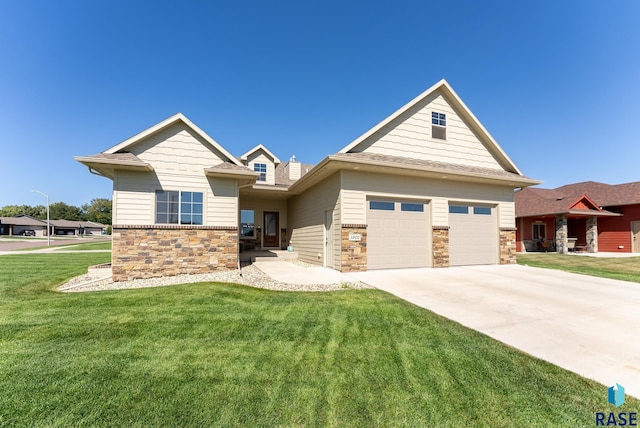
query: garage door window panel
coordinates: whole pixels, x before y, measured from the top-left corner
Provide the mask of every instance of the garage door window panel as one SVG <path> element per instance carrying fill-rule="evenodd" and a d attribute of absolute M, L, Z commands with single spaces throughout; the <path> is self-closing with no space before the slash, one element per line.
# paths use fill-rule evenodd
<path fill-rule="evenodd" d="M 394 211 L 395 209 L 395 204 L 394 202 L 382 201 L 370 201 L 370 209 L 373 210 Z"/>
<path fill-rule="evenodd" d="M 491 215 L 492 213 L 492 211 L 490 207 L 474 207 L 473 210 L 473 214 L 476 215 Z"/>
<path fill-rule="evenodd" d="M 412 203 L 408 203 L 402 202 L 401 205 L 401 211 L 408 212 L 424 212 L 424 204 Z"/>
<path fill-rule="evenodd" d="M 469 208 L 468 206 L 454 205 L 450 205 L 449 208 L 449 213 L 454 214 L 469 214 Z"/>

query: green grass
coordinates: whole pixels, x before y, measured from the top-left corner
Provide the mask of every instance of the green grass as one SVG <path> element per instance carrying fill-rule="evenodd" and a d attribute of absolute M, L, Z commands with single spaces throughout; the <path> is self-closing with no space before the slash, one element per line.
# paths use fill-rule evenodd
<path fill-rule="evenodd" d="M 97 250 L 112 250 L 112 241 L 102 241 L 100 242 L 65 245 L 64 251 L 76 251 Z"/>
<path fill-rule="evenodd" d="M 11 255 L 0 257 L 0 426 L 489 426 L 594 426 L 594 412 L 615 410 L 606 401 L 606 387 L 531 357 L 411 304 L 377 290 L 352 290 L 323 293 L 274 292 L 229 284 L 208 283 L 123 291 L 68 294 L 54 292 L 56 285 L 91 265 L 109 261 L 109 253 Z M 640 411 L 640 402 L 629 398 L 621 411 Z"/>
<path fill-rule="evenodd" d="M 55 241 L 52 240 L 52 244 L 51 247 L 47 245 L 27 248 L 22 248 L 13 251 L 21 251 L 26 252 L 43 249 L 50 248 L 58 248 L 65 251 L 74 251 L 97 250 L 112 250 L 112 241 L 104 241 L 81 243 L 78 244 L 74 243 L 69 244 L 55 245 Z"/>
<path fill-rule="evenodd" d="M 605 258 L 571 255 L 566 255 L 554 253 L 538 253 L 530 254 L 517 254 L 517 263 L 529 266 L 561 270 L 575 273 L 634 282 L 640 282 L 640 257 L 620 258 Z"/>

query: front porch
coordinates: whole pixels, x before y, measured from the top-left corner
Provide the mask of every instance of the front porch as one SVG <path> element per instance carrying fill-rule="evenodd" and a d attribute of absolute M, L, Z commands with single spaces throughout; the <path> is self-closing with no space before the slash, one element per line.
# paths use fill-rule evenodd
<path fill-rule="evenodd" d="M 591 211 L 589 212 L 576 212 L 525 218 L 518 218 L 517 244 L 519 252 L 557 252 L 562 254 L 575 253 L 598 253 L 598 230 L 597 225 L 598 217 L 611 216 L 612 213 L 602 211 L 598 212 Z"/>

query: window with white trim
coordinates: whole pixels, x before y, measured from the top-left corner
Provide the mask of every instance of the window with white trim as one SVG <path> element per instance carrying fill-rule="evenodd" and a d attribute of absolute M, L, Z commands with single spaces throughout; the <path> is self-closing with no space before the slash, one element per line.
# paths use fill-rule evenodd
<path fill-rule="evenodd" d="M 432 138 L 446 140 L 446 114 L 437 112 L 432 112 Z"/>
<path fill-rule="evenodd" d="M 241 210 L 240 222 L 241 226 L 240 237 L 243 238 L 255 238 L 255 215 L 254 210 Z"/>
<path fill-rule="evenodd" d="M 172 224 L 203 225 L 203 192 L 172 191 L 158 190 L 156 193 L 156 224 Z"/>
<path fill-rule="evenodd" d="M 258 178 L 257 177 L 257 181 L 266 181 L 267 164 L 263 163 L 254 163 L 254 172 L 256 172 L 260 174 Z"/>

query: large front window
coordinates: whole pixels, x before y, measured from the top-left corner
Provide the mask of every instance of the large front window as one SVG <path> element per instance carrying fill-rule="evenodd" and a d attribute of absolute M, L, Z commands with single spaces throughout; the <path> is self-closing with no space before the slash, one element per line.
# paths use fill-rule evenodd
<path fill-rule="evenodd" d="M 160 190 L 156 192 L 156 224 L 172 224 L 203 225 L 203 192 L 166 191 Z"/>

